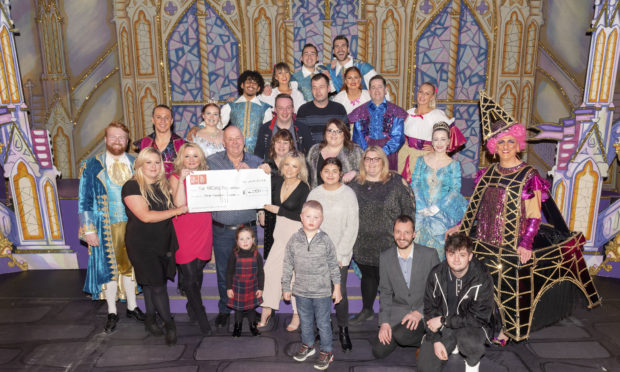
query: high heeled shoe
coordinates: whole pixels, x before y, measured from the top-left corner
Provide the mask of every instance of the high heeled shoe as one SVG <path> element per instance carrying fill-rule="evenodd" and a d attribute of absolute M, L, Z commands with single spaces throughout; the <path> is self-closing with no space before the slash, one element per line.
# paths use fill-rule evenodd
<path fill-rule="evenodd" d="M 273 308 L 270 313 L 264 322 L 261 321 L 256 324 L 257 328 L 264 328 L 268 326 L 270 322 L 273 317 L 274 313 Z M 262 314 L 261 317 L 262 319 Z M 263 311 L 265 311 L 264 309 Z"/>
<path fill-rule="evenodd" d="M 298 314 L 294 314 L 292 317 L 291 322 L 287 325 L 286 330 L 289 332 L 294 332 L 299 329 L 300 323 L 300 319 Z"/>

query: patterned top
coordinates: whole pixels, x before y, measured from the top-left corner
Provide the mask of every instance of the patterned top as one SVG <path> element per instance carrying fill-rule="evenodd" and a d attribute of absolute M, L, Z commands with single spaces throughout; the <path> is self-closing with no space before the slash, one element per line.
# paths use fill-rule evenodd
<path fill-rule="evenodd" d="M 223 143 L 216 144 L 202 137 L 195 135 L 194 138 L 193 143 L 199 145 L 202 150 L 204 154 L 205 158 L 220 151 L 224 151 L 224 147 Z"/>
<path fill-rule="evenodd" d="M 160 151 L 162 155 L 164 162 L 164 167 L 166 176 L 168 179 L 174 170 L 174 161 L 180 148 L 185 142 L 185 140 L 172 131 L 170 140 L 164 150 Z M 156 135 L 157 134 L 153 133 L 133 143 L 138 149 L 140 151 L 147 147 L 153 147 L 159 150 L 156 143 Z"/>

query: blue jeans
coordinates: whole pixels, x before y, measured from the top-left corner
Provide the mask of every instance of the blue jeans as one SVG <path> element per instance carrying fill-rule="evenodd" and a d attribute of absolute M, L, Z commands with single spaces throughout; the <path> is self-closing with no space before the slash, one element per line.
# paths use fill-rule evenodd
<path fill-rule="evenodd" d="M 300 318 L 300 322 L 302 343 L 309 346 L 313 346 L 315 338 L 314 327 L 314 321 L 316 318 L 316 324 L 319 330 L 320 340 L 320 350 L 324 352 L 332 352 L 332 346 L 331 311 L 332 302 L 331 297 L 315 298 L 309 298 L 296 296 L 297 308 Z"/>

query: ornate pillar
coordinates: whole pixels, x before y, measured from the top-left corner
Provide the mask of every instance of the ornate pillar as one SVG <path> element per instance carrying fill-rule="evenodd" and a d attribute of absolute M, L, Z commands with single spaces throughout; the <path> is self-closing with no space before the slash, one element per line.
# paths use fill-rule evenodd
<path fill-rule="evenodd" d="M 203 100 L 207 100 L 210 99 L 210 91 L 208 71 L 208 56 L 206 24 L 206 18 L 207 14 L 204 1 L 201 0 L 196 3 L 197 7 L 197 11 L 196 15 L 198 23 L 198 32 L 200 52 L 201 69 L 202 91 Z"/>
<path fill-rule="evenodd" d="M 452 3 L 450 15 L 451 20 L 450 35 L 449 61 L 447 95 L 446 99 L 453 102 L 454 98 L 456 79 L 457 60 L 459 38 L 460 18 L 460 0 L 453 0 Z M 445 111 L 448 117 L 454 117 L 453 108 L 453 104 L 448 104 Z"/>

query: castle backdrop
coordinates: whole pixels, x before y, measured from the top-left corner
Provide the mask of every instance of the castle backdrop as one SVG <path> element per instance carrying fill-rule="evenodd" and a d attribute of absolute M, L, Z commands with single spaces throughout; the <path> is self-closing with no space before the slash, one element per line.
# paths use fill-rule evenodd
<path fill-rule="evenodd" d="M 613 147 L 619 132 L 612 128 L 613 111 L 620 101 L 617 73 L 618 0 L 595 1 L 571 0 L 215 0 L 2 0 L 3 27 L 8 45 L 1 36 L 3 55 L 14 59 L 23 113 L 29 124 L 22 128 L 25 143 L 35 141 L 27 135 L 28 128 L 47 130 L 53 166 L 62 179 L 76 178 L 80 161 L 103 149 L 103 128 L 113 120 L 127 123 L 135 140 L 151 132 L 151 109 L 160 102 L 173 106 L 176 132 L 181 135 L 198 122 L 198 112 L 205 100 L 223 101 L 236 94 L 236 78 L 241 71 L 254 68 L 270 80 L 272 65 L 283 60 L 298 69 L 302 45 L 308 42 L 316 44 L 325 62 L 330 60 L 332 38 L 342 33 L 350 38 L 352 55 L 368 61 L 387 79 L 391 98 L 407 110 L 415 104 L 416 87 L 425 80 L 438 84 L 438 101 L 468 138 L 467 146 L 455 156 L 461 161 L 466 179 L 487 162 L 481 151 L 478 94 L 483 88 L 518 120 L 531 128 L 542 128 L 541 141 L 530 144 L 525 155 L 528 162 L 554 177 L 554 197 L 572 229 L 584 231 L 591 251 L 596 252 L 620 230 L 620 204 L 614 203 L 618 189 L 617 164 Z M 565 165 L 555 163 L 576 142 Z M 10 180 L 17 172 L 3 163 L 4 175 Z M 4 210 L 4 216 L 19 225 L 20 217 Z M 9 181 L 6 201 L 16 199 Z M 43 193 L 57 194 L 54 181 Z M 39 220 L 22 218 L 24 226 Z M 76 237 L 62 235 L 59 244 Z M 578 110 L 583 106 L 596 108 L 585 113 Z M 15 243 L 18 247 L 25 240 L 23 233 Z M 592 140 L 587 133 L 600 134 Z M 10 146 L 8 134 L 3 143 Z"/>

